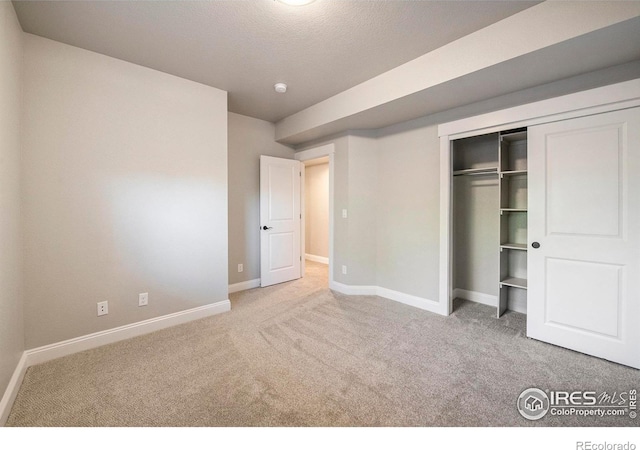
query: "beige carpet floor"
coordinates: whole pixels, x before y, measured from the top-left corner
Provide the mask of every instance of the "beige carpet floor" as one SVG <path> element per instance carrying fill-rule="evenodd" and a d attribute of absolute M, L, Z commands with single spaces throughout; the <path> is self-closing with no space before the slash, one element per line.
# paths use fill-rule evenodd
<path fill-rule="evenodd" d="M 493 308 L 467 302 L 458 303 L 455 313 L 447 318 L 374 296 L 348 297 L 328 290 L 326 266 L 309 262 L 307 277 L 290 283 L 233 294 L 231 312 L 55 360 L 29 368 L 8 421 L 8 426 L 555 426 L 638 426 L 638 419 L 606 418 L 547 417 L 537 422 L 526 421 L 516 410 L 516 399 L 524 388 L 619 391 L 640 387 L 639 371 L 525 338 L 525 316 L 510 312 L 497 321 Z"/>

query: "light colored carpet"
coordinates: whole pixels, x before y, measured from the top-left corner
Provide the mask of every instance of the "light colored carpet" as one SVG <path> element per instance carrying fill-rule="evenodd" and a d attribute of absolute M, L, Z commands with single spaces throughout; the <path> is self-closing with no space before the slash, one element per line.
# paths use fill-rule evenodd
<path fill-rule="evenodd" d="M 534 386 L 544 389 L 588 389 L 611 392 L 639 388 L 639 371 L 525 338 L 524 334 L 525 316 L 512 312 L 497 321 L 493 308 L 467 302 L 460 303 L 455 313 L 447 318 L 374 296 L 347 297 L 327 290 L 326 266 L 309 262 L 307 277 L 295 282 L 233 294 L 231 312 L 52 361 L 29 369 L 8 421 L 8 426 L 530 426 L 568 425 L 575 426 L 638 426 L 638 420 L 611 418 L 546 417 L 537 423 L 524 420 L 516 410 L 516 399 L 523 389 Z"/>

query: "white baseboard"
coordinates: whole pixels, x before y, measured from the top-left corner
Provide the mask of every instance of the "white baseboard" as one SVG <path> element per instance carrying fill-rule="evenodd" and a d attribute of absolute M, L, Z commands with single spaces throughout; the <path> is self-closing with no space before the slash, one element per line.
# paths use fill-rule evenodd
<path fill-rule="evenodd" d="M 32 349 L 26 351 L 27 366 L 30 366 L 75 353 L 109 344 L 156 331 L 225 312 L 230 311 L 231 307 L 229 299 L 219 302 L 187 310 L 154 318 L 119 327 L 87 335 Z"/>
<path fill-rule="evenodd" d="M 389 299 L 405 304 L 421 309 L 443 315 L 442 308 L 439 302 L 392 290 L 386 288 L 378 287 L 378 291 L 377 295 Z"/>
<path fill-rule="evenodd" d="M 330 283 L 330 289 L 334 290 L 347 295 L 375 295 L 435 313 L 442 315 L 446 315 L 440 303 L 427 299 L 377 286 L 358 286 L 346 285 L 335 281 Z"/>
<path fill-rule="evenodd" d="M 228 290 L 230 294 L 233 293 L 242 291 L 255 288 L 260 287 L 261 283 L 261 279 L 259 278 L 242 282 L 229 285 Z"/>
<path fill-rule="evenodd" d="M 310 254 L 305 254 L 305 259 L 311 261 L 320 263 L 328 265 L 329 263 L 329 258 Z"/>
<path fill-rule="evenodd" d="M 346 295 L 377 295 L 377 286 L 354 286 L 332 281 L 330 284 L 330 289 L 337 291 Z"/>
<path fill-rule="evenodd" d="M 486 305 L 494 307 L 497 307 L 498 303 L 498 296 L 486 294 L 475 291 L 470 291 L 456 288 L 453 292 L 453 298 L 459 298 Z"/>
<path fill-rule="evenodd" d="M 0 400 L 0 427 L 5 425 L 16 397 L 18 393 L 28 366 L 27 363 L 27 356 L 24 351 L 16 367 L 2 398 Z"/>

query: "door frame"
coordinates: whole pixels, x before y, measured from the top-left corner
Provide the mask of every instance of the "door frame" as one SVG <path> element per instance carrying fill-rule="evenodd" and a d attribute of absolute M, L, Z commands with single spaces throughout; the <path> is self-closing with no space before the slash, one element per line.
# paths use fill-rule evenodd
<path fill-rule="evenodd" d="M 328 156 L 329 158 L 329 259 L 328 269 L 329 271 L 329 286 L 333 285 L 334 277 L 333 271 L 334 251 L 334 177 L 335 155 L 335 145 L 331 143 L 295 153 L 295 159 L 303 163 L 311 160 Z M 305 215 L 306 211 L 304 185 L 304 169 L 301 181 L 301 212 L 302 216 L 301 225 L 301 267 L 302 276 L 304 277 L 306 248 L 305 247 Z"/>
<path fill-rule="evenodd" d="M 624 82 L 527 104 L 439 125 L 438 130 L 440 141 L 440 237 L 439 292 L 440 314 L 445 315 L 451 314 L 453 306 L 452 265 L 453 257 L 452 228 L 453 224 L 452 213 L 452 141 L 457 139 L 546 123 L 640 106 L 640 78 Z"/>

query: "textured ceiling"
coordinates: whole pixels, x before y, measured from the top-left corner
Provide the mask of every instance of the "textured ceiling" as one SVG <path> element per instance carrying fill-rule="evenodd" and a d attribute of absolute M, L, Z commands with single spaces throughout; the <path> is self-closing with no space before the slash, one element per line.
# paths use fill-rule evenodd
<path fill-rule="evenodd" d="M 14 1 L 15 8 L 24 31 L 179 76 L 229 91 L 229 111 L 274 122 L 470 33 L 534 5 L 537 1 L 373 1 L 319 0 L 305 7 L 291 7 L 273 0 L 215 0 L 201 1 Z M 289 84 L 289 91 L 283 95 L 274 93 L 273 86 L 277 81 Z"/>

